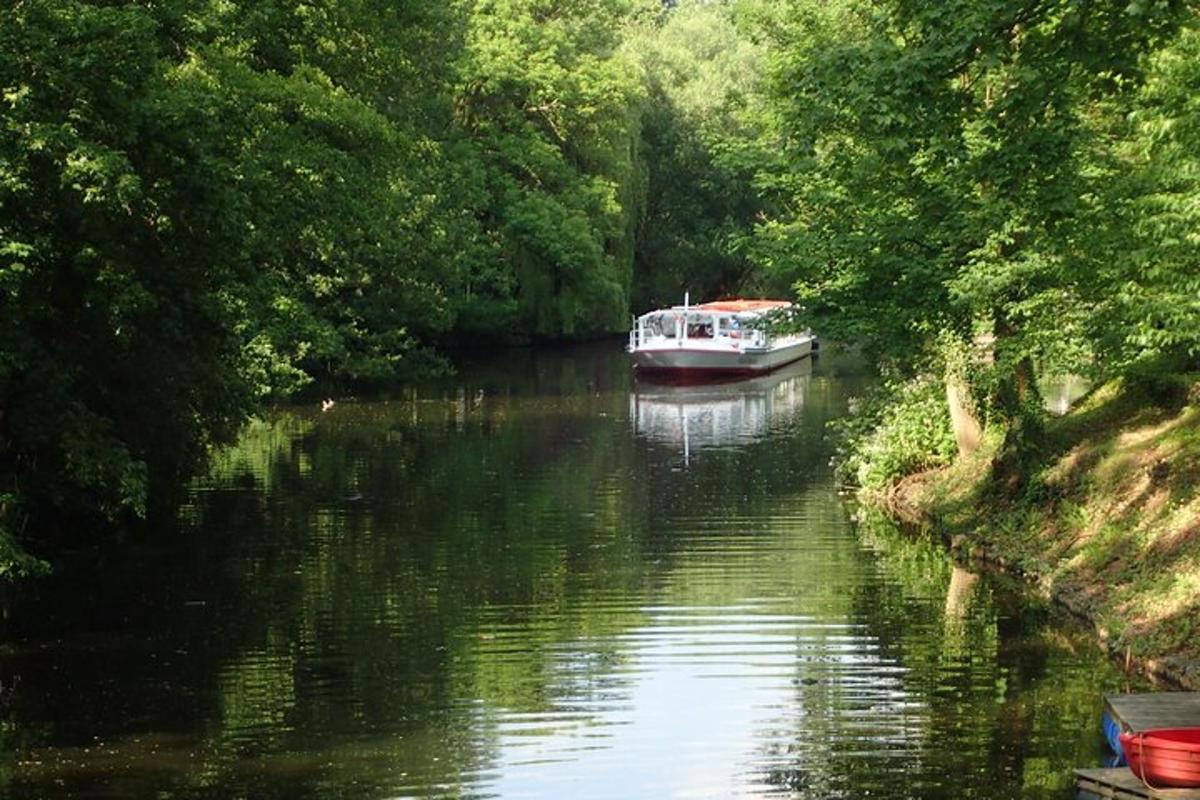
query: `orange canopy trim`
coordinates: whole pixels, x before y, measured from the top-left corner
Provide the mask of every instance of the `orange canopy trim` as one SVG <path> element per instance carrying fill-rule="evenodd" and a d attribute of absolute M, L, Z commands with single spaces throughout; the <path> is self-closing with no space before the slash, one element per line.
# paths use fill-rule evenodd
<path fill-rule="evenodd" d="M 695 306 L 695 310 L 718 311 L 737 313 L 755 311 L 763 311 L 788 307 L 792 304 L 787 301 L 769 300 L 733 299 L 706 303 Z"/>

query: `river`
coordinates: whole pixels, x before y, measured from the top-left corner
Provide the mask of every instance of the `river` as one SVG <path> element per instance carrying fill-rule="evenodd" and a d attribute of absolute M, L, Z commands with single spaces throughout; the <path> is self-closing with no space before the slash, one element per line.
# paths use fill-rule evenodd
<path fill-rule="evenodd" d="M 876 524 L 856 526 L 833 482 L 824 427 L 869 380 L 851 361 L 828 356 L 755 381 L 712 387 L 667 387 L 635 383 L 617 344 L 518 352 L 463 365 L 457 377 L 392 397 L 280 409 L 250 427 L 193 487 L 179 520 L 140 540 L 84 555 L 6 602 L 0 655 L 1 798 L 727 798 L 1069 798 L 1072 767 L 1101 764 L 1100 696 L 1124 681 L 1089 639 L 999 582 L 956 568 L 939 548 Z"/>

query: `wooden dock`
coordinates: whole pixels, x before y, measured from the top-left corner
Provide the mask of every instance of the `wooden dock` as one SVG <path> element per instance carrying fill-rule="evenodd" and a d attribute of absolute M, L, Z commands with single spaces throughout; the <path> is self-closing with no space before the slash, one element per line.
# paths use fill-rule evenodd
<path fill-rule="evenodd" d="M 1139 694 L 1113 694 L 1104 696 L 1105 711 L 1124 730 L 1134 732 L 1158 728 L 1187 727 L 1200 727 L 1200 692 L 1158 692 Z M 1150 789 L 1126 767 L 1100 769 L 1077 769 L 1075 773 L 1078 796 L 1081 800 L 1095 798 L 1118 800 L 1200 800 L 1200 789 Z"/>
<path fill-rule="evenodd" d="M 1126 767 L 1113 768 L 1079 769 L 1075 771 L 1078 796 L 1082 800 L 1092 798 L 1107 800 L 1200 800 L 1200 789 L 1150 789 Z"/>
<path fill-rule="evenodd" d="M 1113 694 L 1104 696 L 1105 708 L 1113 719 L 1125 730 L 1136 732 L 1155 728 L 1200 727 L 1200 692 L 1159 692 L 1139 694 Z"/>

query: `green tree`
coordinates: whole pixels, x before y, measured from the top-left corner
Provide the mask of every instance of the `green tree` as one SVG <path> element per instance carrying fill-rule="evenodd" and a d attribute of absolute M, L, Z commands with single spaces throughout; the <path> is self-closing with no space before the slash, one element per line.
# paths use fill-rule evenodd
<path fill-rule="evenodd" d="M 166 499 L 205 458 L 210 444 L 231 438 L 263 395 L 293 391 L 319 375 L 354 379 L 396 377 L 423 357 L 423 342 L 450 324 L 448 304 L 435 277 L 460 233 L 445 200 L 433 193 L 443 149 L 427 133 L 437 122 L 438 84 L 425 96 L 411 86 L 424 69 L 435 69 L 451 20 L 419 5 L 367 4 L 330 9 L 235 3 L 98 4 L 73 0 L 34 0 L 12 8 L 0 33 L 0 84 L 4 105 L 0 141 L 0 519 L 10 546 L 6 565 L 29 568 L 13 535 L 42 553 L 53 530 L 50 519 L 141 516 L 154 498 Z"/>
<path fill-rule="evenodd" d="M 1100 365 L 1113 372 L 1196 367 L 1200 349 L 1200 254 L 1197 236 L 1200 189 L 1200 129 L 1197 125 L 1196 97 L 1200 87 L 1200 32 L 1192 25 L 1184 28 L 1148 59 L 1146 78 L 1127 105 L 1097 123 L 1103 125 L 1092 160 L 1091 187 L 1071 239 L 1086 289 L 1097 299 L 1087 332 L 1096 345 Z"/>
<path fill-rule="evenodd" d="M 760 151 L 761 76 L 766 49 L 750 37 L 743 19 L 747 3 L 685 2 L 647 20 L 625 45 L 642 69 L 648 89 L 642 116 L 642 150 L 647 169 L 648 193 L 645 215 L 639 230 L 635 261 L 633 307 L 638 310 L 679 302 L 686 290 L 698 299 L 733 295 L 752 282 L 753 265 L 742 248 L 763 206 L 752 180 L 765 153 Z"/>
<path fill-rule="evenodd" d="M 875 353 L 912 369 L 939 332 L 951 332 L 963 351 L 980 332 L 994 337 L 995 368 L 975 373 L 987 410 L 1010 424 L 1028 416 L 1032 363 L 1069 354 L 1077 359 L 1094 343 L 1089 317 L 1106 302 L 1114 284 L 1093 281 L 1081 251 L 1080 218 L 1092 193 L 1102 137 L 1144 80 L 1145 59 L 1183 19 L 1183 8 L 1163 3 L 1142 11 L 1069 2 L 1017 4 L 968 0 L 951 5 L 895 0 L 881 4 L 792 4 L 774 34 L 773 96 L 785 158 L 782 170 L 762 175 L 761 185 L 777 195 L 782 213 L 760 226 L 758 258 L 769 269 L 794 278 L 799 296 L 825 318 L 825 329 L 863 338 Z"/>
<path fill-rule="evenodd" d="M 463 4 L 470 17 L 464 55 L 456 67 L 455 121 L 474 163 L 464 171 L 471 192 L 468 207 L 480 224 L 479 238 L 464 285 L 464 311 L 484 314 L 494 327 L 545 338 L 618 330 L 624 325 L 629 303 L 633 232 L 642 193 L 637 156 L 638 121 L 633 108 L 642 89 L 629 63 L 616 55 L 620 27 L 633 9 L 626 0 L 585 0 L 556 4 L 542 0 L 480 0 Z"/>
<path fill-rule="evenodd" d="M 220 257 L 221 222 L 205 212 L 178 214 L 184 196 L 188 206 L 220 186 L 197 184 L 178 171 L 184 159 L 178 141 L 155 141 L 149 130 L 169 123 L 152 112 L 163 85 L 159 56 L 168 43 L 155 15 L 143 6 L 106 6 L 48 0 L 20 4 L 9 12 L 0 35 L 0 83 L 5 95 L 0 139 L 0 413 L 0 477 L 8 500 L 0 524 L 21 533 L 29 516 L 47 507 L 94 510 L 111 517 L 124 511 L 145 512 L 151 484 L 170 485 L 204 456 L 206 443 L 232 434 L 249 405 L 250 395 L 239 376 L 240 352 L 222 289 L 238 279 L 238 265 Z"/>

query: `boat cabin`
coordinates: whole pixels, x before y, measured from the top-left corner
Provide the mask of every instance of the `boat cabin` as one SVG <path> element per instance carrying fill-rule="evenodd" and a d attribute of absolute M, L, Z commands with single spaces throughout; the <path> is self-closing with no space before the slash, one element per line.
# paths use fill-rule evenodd
<path fill-rule="evenodd" d="M 715 344 L 742 348 L 765 347 L 769 342 L 768 334 L 758 326 L 766 313 L 791 307 L 789 303 L 777 301 L 741 301 L 716 302 L 694 306 L 680 306 L 650 312 L 638 317 L 630 333 L 630 350 L 659 346 L 682 346 L 685 341 L 694 345 Z"/>

